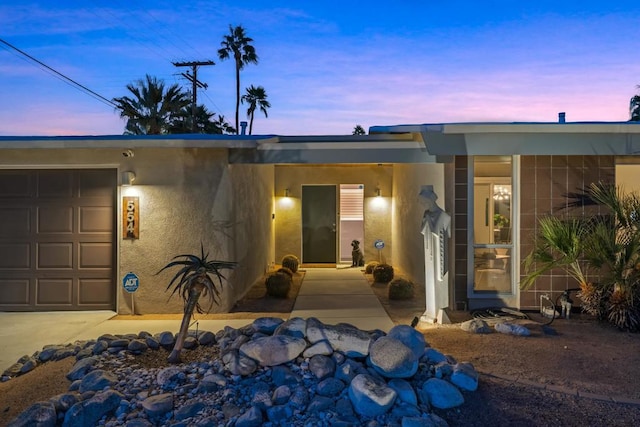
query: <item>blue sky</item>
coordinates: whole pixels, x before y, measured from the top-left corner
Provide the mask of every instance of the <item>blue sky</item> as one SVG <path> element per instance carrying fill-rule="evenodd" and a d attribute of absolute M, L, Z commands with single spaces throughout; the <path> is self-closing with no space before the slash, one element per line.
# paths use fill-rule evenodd
<path fill-rule="evenodd" d="M 363 126 L 455 122 L 557 121 L 558 112 L 566 112 L 567 121 L 624 121 L 629 118 L 628 103 L 640 83 L 640 39 L 637 35 L 640 3 L 628 1 L 609 2 L 585 0 L 579 2 L 537 1 L 350 1 L 231 1 L 116 0 L 5 0 L 0 6 L 0 38 L 108 99 L 127 95 L 126 85 L 148 74 L 187 86 L 172 61 L 214 60 L 215 66 L 199 68 L 198 77 L 210 87 L 197 95 L 210 110 L 233 121 L 235 100 L 233 63 L 217 59 L 217 50 L 230 25 L 242 25 L 252 39 L 261 63 L 247 66 L 241 76 L 241 90 L 252 84 L 264 86 L 272 106 L 267 119 L 257 114 L 252 133 L 290 135 L 319 134 L 350 134 L 356 123 Z M 81 92 L 0 43 L 0 135 L 79 135 L 122 134 L 125 125 L 111 106 Z M 241 107 L 241 120 L 246 118 L 246 107 Z"/>

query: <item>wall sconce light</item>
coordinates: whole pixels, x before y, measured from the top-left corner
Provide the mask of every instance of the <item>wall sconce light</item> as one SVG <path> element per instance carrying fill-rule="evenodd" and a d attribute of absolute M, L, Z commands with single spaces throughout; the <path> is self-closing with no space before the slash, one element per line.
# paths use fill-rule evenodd
<path fill-rule="evenodd" d="M 287 187 L 284 192 L 284 197 L 289 197 L 290 195 L 290 191 Z"/>
<path fill-rule="evenodd" d="M 121 185 L 124 186 L 131 186 L 135 180 L 136 178 L 136 174 L 132 171 L 125 171 L 121 173 Z"/>
<path fill-rule="evenodd" d="M 381 190 L 378 186 L 376 189 L 376 197 L 381 197 Z"/>

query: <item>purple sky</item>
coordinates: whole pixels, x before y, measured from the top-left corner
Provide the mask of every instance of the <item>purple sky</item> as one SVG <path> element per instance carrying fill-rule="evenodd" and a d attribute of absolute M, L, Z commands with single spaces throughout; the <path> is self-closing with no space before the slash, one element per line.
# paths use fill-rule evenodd
<path fill-rule="evenodd" d="M 540 0 L 534 2 L 492 1 L 413 1 L 352 3 L 331 1 L 315 2 L 258 1 L 230 2 L 208 1 L 179 2 L 167 1 L 82 0 L 54 1 L 7 0 L 0 5 L 0 38 L 108 99 L 127 95 L 126 85 L 149 74 L 171 83 L 187 84 L 171 61 L 214 60 L 216 66 L 199 68 L 198 78 L 210 86 L 198 98 L 212 111 L 234 121 L 234 70 L 231 62 L 217 59 L 217 49 L 230 24 L 244 26 L 260 57 L 259 65 L 249 65 L 241 75 L 241 90 L 252 84 L 264 86 L 272 106 L 267 119 L 257 114 L 253 134 L 303 135 L 308 134 L 350 134 L 356 124 L 364 126 L 451 122 L 500 121 L 556 121 L 558 112 L 566 111 L 567 121 L 627 121 L 629 100 L 640 83 L 640 39 L 637 34 L 640 3 L 618 0 L 613 7 L 601 1 L 563 2 Z M 65 135 L 122 134 L 125 125 L 112 107 L 75 88 L 0 43 L 0 135 Z M 241 120 L 246 118 L 246 107 L 241 107 Z"/>

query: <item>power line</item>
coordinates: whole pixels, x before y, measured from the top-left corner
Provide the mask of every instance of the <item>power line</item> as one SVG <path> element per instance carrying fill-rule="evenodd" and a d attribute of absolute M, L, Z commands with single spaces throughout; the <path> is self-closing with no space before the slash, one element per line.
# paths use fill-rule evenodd
<path fill-rule="evenodd" d="M 0 42 L 4 44 L 17 52 L 50 71 L 61 77 L 66 81 L 72 84 L 76 88 L 85 92 L 97 98 L 103 102 L 114 107 L 118 107 L 115 103 L 92 90 L 81 84 L 61 73 L 37 59 L 16 47 L 4 40 L 0 38 Z"/>

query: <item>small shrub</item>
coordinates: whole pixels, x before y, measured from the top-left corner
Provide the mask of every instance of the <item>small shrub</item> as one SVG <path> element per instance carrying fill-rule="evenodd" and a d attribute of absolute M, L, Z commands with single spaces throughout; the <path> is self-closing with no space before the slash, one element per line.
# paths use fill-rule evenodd
<path fill-rule="evenodd" d="M 281 271 L 279 270 L 268 275 L 265 281 L 267 295 L 277 298 L 287 298 L 290 289 L 292 284 L 292 276 L 290 272 Z"/>
<path fill-rule="evenodd" d="M 289 254 L 284 256 L 281 262 L 282 266 L 288 268 L 292 273 L 296 273 L 298 269 L 299 265 L 299 259 L 294 255 Z"/>
<path fill-rule="evenodd" d="M 392 266 L 387 264 L 378 264 L 373 270 L 373 278 L 375 282 L 380 283 L 389 283 L 394 277 L 394 271 Z"/>
<path fill-rule="evenodd" d="M 367 263 L 365 267 L 365 274 L 372 274 L 374 269 L 379 263 L 376 261 L 372 261 L 368 263 Z"/>
<path fill-rule="evenodd" d="M 398 278 L 391 281 L 389 285 L 388 292 L 388 298 L 391 300 L 401 300 L 412 299 L 414 295 L 414 285 L 412 282 L 405 279 Z"/>

